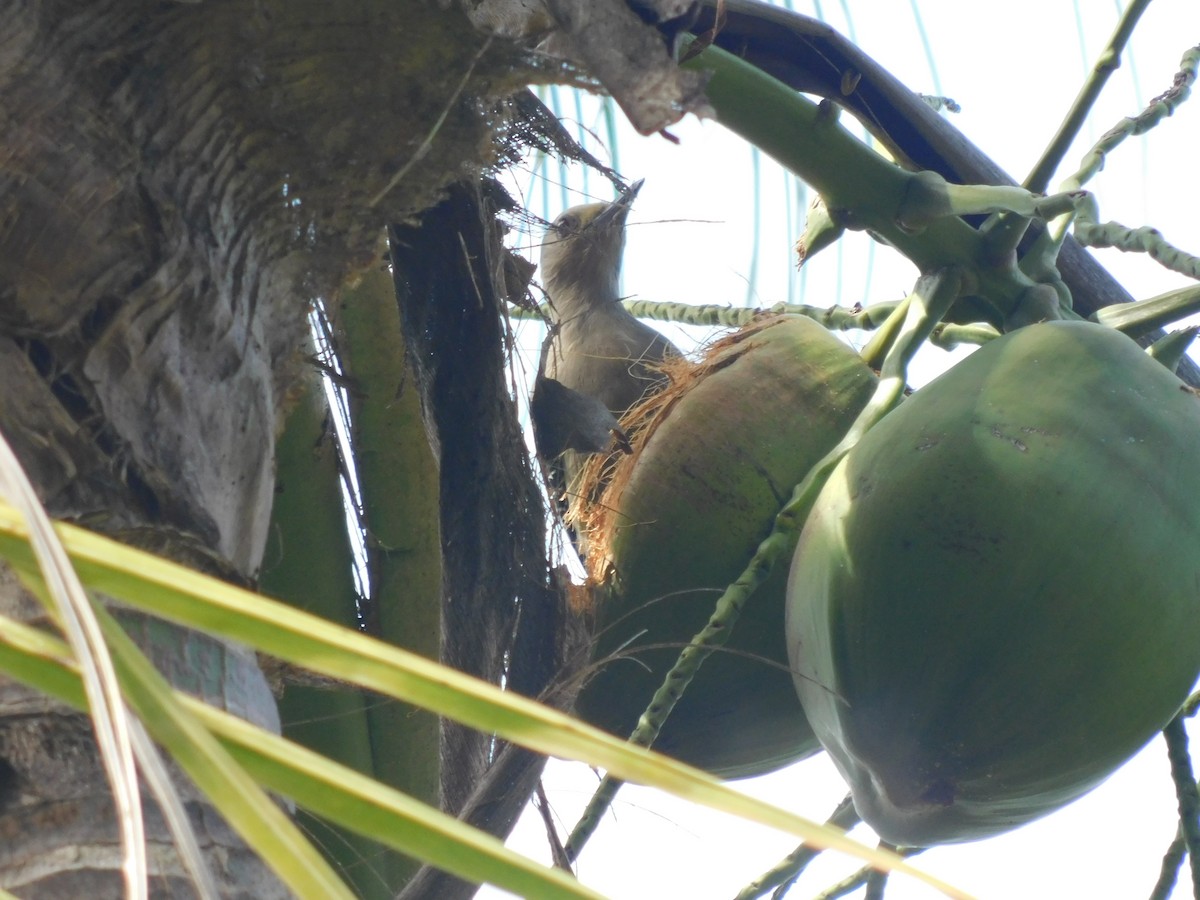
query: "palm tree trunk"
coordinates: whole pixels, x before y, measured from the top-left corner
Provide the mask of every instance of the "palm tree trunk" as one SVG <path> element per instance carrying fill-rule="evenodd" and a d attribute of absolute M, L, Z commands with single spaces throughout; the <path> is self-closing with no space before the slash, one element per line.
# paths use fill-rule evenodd
<path fill-rule="evenodd" d="M 469 161 L 491 157 L 490 122 L 478 111 L 481 86 L 511 66 L 510 51 L 477 35 L 462 14 L 422 2 L 329 4 L 323 0 L 169 3 L 146 0 L 69 0 L 41 3 L 4 3 L 0 63 L 0 427 L 33 479 L 50 513 L 243 583 L 253 583 L 262 563 L 273 503 L 275 439 L 307 352 L 305 315 L 310 297 L 332 296 L 351 274 L 370 264 L 380 227 L 428 206 Z M 86 721 L 10 682 L 0 683 L 0 883 L 29 897 L 113 895 L 119 882 L 111 805 Z M 278 716 L 254 657 L 237 647 L 128 616 L 124 620 L 153 658 L 178 684 L 221 706 L 277 729 Z M 282 888 L 193 791 L 193 818 L 229 896 L 283 897 Z M 151 819 L 156 895 L 186 895 L 163 829 Z M 0 612 L 38 621 L 40 611 L 7 571 L 0 568 Z"/>

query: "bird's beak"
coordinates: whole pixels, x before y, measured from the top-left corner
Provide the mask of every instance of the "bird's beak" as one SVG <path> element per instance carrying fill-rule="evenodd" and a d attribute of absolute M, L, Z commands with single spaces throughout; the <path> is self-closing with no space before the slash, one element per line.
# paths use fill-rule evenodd
<path fill-rule="evenodd" d="M 591 224 L 592 227 L 607 227 L 610 223 L 622 225 L 631 207 L 643 184 L 644 180 L 640 179 L 628 187 L 621 195 L 598 214 Z"/>

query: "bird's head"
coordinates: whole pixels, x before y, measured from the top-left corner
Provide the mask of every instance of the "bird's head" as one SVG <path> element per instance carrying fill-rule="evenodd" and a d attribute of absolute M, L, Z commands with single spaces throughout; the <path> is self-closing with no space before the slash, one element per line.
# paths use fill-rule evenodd
<path fill-rule="evenodd" d="M 620 271 L 625 239 L 625 225 L 629 210 L 643 182 L 638 181 L 612 203 L 593 203 L 573 207 L 561 213 L 547 229 L 541 252 L 541 281 L 554 307 L 554 317 L 560 321 L 578 314 L 593 306 L 618 301 Z"/>

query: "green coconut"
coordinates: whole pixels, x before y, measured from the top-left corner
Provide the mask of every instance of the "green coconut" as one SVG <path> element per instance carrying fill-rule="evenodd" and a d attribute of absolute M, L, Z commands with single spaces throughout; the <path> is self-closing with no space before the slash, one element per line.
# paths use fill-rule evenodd
<path fill-rule="evenodd" d="M 701 364 L 673 372 L 671 385 L 631 415 L 646 422 L 633 433 L 634 452 L 601 477 L 599 464 L 584 473 L 585 482 L 606 481 L 607 489 L 589 508 L 585 527 L 596 643 L 596 667 L 577 699 L 576 711 L 583 719 L 622 737 L 628 736 L 684 645 L 706 624 L 723 589 L 740 575 L 796 483 L 840 439 L 873 390 L 874 376 L 856 353 L 835 336 L 808 318 L 774 315 L 715 345 Z M 653 747 L 723 777 L 743 777 L 768 771 L 819 750 L 792 687 L 782 628 L 787 565 L 782 565 L 749 601 L 727 645 L 707 659 Z"/>
<path fill-rule="evenodd" d="M 1095 787 L 1166 725 L 1184 702 L 1200 671 L 1200 400 L 1172 374 L 1118 332 L 1083 322 L 1032 325 L 991 342 L 910 398 L 867 434 L 834 472 L 806 523 L 793 560 L 788 590 L 787 637 L 799 695 L 813 729 L 851 786 L 857 811 L 887 842 L 917 846 L 974 839 L 998 833 L 1050 812 Z"/>

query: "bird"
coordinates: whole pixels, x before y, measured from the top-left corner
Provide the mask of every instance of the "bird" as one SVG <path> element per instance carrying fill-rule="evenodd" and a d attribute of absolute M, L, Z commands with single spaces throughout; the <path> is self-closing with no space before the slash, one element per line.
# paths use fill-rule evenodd
<path fill-rule="evenodd" d="M 639 180 L 612 203 L 593 203 L 573 207 L 560 214 L 548 228 L 541 252 L 541 280 L 557 334 L 546 362 L 545 374 L 567 388 L 599 400 L 618 419 L 651 389 L 665 385 L 666 377 L 656 366 L 668 357 L 681 355 L 678 349 L 660 333 L 631 315 L 620 302 L 619 283 L 625 240 L 625 222 L 641 184 Z"/>
<path fill-rule="evenodd" d="M 548 353 L 544 353 L 534 400 L 542 393 L 541 408 L 561 416 L 580 415 L 579 422 L 545 421 L 550 414 L 543 414 L 542 434 L 603 433 L 594 407 L 597 401 L 617 421 L 646 394 L 666 384 L 667 378 L 658 366 L 668 358 L 682 354 L 667 338 L 629 313 L 621 303 L 620 274 L 625 243 L 626 218 L 643 182 L 637 181 L 611 203 L 589 203 L 565 209 L 548 227 L 541 250 L 540 279 L 546 293 L 552 326 Z M 570 491 L 588 453 L 609 449 L 576 441 L 562 454 L 566 486 Z M 620 428 L 611 429 L 616 447 L 629 451 Z M 564 448 L 553 446 L 538 450 L 546 460 Z M 565 388 L 572 403 L 547 402 L 561 394 Z M 592 400 L 591 404 L 577 400 L 576 394 Z"/>
<path fill-rule="evenodd" d="M 530 404 L 530 412 L 536 449 L 543 460 L 554 460 L 566 450 L 580 451 L 585 454 L 602 453 L 615 443 L 624 453 L 633 451 L 617 419 L 601 400 L 568 388 L 558 381 L 545 375 L 546 359 L 554 343 L 555 335 L 553 329 L 543 343 L 541 359 Z"/>

